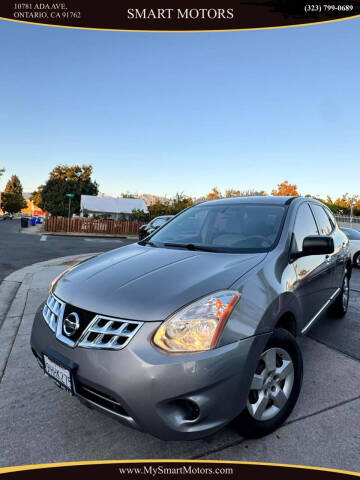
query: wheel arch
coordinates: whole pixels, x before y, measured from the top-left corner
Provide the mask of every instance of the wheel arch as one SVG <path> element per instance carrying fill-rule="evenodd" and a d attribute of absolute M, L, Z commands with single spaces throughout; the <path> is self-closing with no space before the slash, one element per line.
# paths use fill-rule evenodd
<path fill-rule="evenodd" d="M 354 258 L 348 258 L 347 262 L 346 263 L 346 268 L 348 275 L 349 279 L 351 278 L 353 265 L 354 259 L 357 253 L 360 253 L 360 252 L 356 252 L 353 257 Z"/>
<path fill-rule="evenodd" d="M 277 322 L 275 326 L 275 328 L 282 328 L 286 330 L 294 336 L 296 337 L 298 334 L 298 326 L 295 314 L 291 311 L 287 311 L 287 312 L 282 313 Z"/>

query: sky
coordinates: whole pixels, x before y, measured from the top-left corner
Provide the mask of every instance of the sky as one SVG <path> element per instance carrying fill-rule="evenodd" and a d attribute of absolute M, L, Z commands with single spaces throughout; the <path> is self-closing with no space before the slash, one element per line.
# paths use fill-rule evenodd
<path fill-rule="evenodd" d="M 7 170 L 0 182 L 2 190 L 11 174 L 18 174 L 25 191 L 32 191 L 47 180 L 49 172 L 58 164 L 91 164 L 101 192 L 116 195 L 126 192 L 173 196 L 177 191 L 195 197 L 205 195 L 215 186 L 222 191 L 231 188 L 270 191 L 283 180 L 296 183 L 301 194 L 337 197 L 344 193 L 359 194 L 360 106 L 360 18 L 312 26 L 250 31 L 203 33 L 132 33 L 67 29 L 0 21 L 0 166 Z"/>

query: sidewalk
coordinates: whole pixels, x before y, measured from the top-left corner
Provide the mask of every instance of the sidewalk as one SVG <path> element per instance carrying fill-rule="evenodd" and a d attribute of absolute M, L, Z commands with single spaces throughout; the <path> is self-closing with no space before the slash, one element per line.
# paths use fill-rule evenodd
<path fill-rule="evenodd" d="M 90 255 L 80 255 L 60 258 L 26 267 L 8 276 L 0 286 L 0 303 L 3 319 L 0 330 L 0 466 L 66 461 L 121 459 L 171 458 L 178 459 L 223 459 L 298 464 L 360 471 L 360 459 L 358 454 L 360 447 L 359 420 L 360 400 L 360 362 L 306 337 L 299 340 L 304 355 L 304 380 L 303 389 L 297 405 L 287 422 L 282 428 L 267 437 L 257 440 L 248 440 L 240 437 L 228 427 L 209 439 L 189 442 L 163 442 L 144 433 L 132 430 L 95 411 L 86 409 L 74 398 L 57 388 L 40 370 L 30 350 L 29 339 L 34 315 L 41 302 L 46 299 L 51 280 L 71 264 Z"/>
<path fill-rule="evenodd" d="M 0 357 L 0 383 L 2 378 L 12 347 L 22 321 L 26 321 L 30 315 L 32 320 L 37 308 L 47 296 L 52 279 L 58 275 L 64 270 L 81 259 L 92 257 L 97 254 L 86 254 L 74 256 L 64 257 L 31 265 L 15 272 L 8 276 L 0 285 L 0 338 L 1 342 Z"/>
<path fill-rule="evenodd" d="M 43 233 L 44 225 L 42 224 L 37 224 L 33 226 L 30 226 L 30 225 L 26 228 L 21 228 L 20 226 L 20 232 L 24 234 L 41 234 Z"/>

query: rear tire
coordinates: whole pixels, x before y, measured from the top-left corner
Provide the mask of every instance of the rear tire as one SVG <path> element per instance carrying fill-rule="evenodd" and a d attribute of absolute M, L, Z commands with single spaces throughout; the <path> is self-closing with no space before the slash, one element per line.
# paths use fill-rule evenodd
<path fill-rule="evenodd" d="M 233 420 L 232 425 L 238 433 L 248 438 L 259 438 L 268 434 L 280 427 L 288 417 L 296 404 L 301 389 L 303 374 L 303 364 L 301 351 L 294 336 L 284 329 L 278 327 L 273 333 L 261 356 L 249 391 L 247 405 L 240 415 Z"/>
<path fill-rule="evenodd" d="M 329 309 L 329 313 L 333 316 L 337 318 L 342 318 L 346 315 L 348 308 L 350 288 L 350 280 L 348 275 L 346 271 L 341 290 Z"/>
<path fill-rule="evenodd" d="M 353 265 L 357 268 L 360 268 L 360 251 L 358 252 L 354 255 L 353 261 Z"/>

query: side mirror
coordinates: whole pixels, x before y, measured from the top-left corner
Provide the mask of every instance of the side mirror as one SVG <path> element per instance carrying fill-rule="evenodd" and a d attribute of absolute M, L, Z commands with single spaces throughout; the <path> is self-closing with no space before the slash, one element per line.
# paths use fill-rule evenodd
<path fill-rule="evenodd" d="M 299 252 L 292 255 L 292 259 L 296 259 L 305 256 L 330 254 L 334 252 L 334 245 L 333 238 L 329 236 L 309 236 L 304 238 L 302 252 Z"/>

